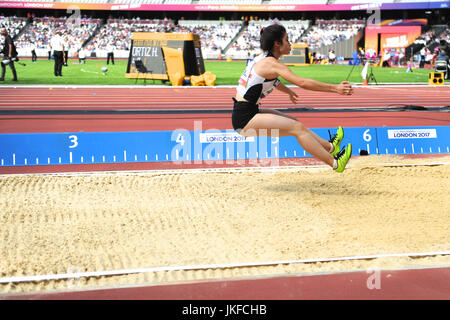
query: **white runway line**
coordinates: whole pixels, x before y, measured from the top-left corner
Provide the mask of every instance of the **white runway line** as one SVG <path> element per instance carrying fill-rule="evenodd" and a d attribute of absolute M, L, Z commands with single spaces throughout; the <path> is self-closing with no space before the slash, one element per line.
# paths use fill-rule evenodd
<path fill-rule="evenodd" d="M 22 276 L 0 278 L 0 284 L 43 281 L 75 279 L 85 277 L 115 276 L 133 274 L 155 272 L 182 271 L 213 269 L 218 269 L 237 268 L 250 267 L 273 266 L 277 265 L 309 263 L 345 261 L 354 260 L 364 260 L 391 257 L 419 257 L 445 255 L 450 255 L 450 251 L 441 251 L 437 252 L 414 253 L 392 254 L 381 254 L 361 256 L 356 256 L 329 258 L 294 260 L 287 260 L 264 262 L 238 263 L 232 264 L 219 264 L 203 265 L 158 267 L 144 268 L 128 269 L 104 271 L 86 272 L 75 273 Z"/>
<path fill-rule="evenodd" d="M 64 88 L 68 89 L 87 88 L 123 88 L 136 89 L 140 88 L 153 89 L 151 88 L 160 89 L 174 89 L 173 87 L 168 87 L 165 85 L 150 85 L 152 86 L 144 85 L 63 85 L 65 84 L 59 85 L 58 84 L 52 85 L 27 85 L 17 84 L 15 85 L 2 85 L 2 88 Z M 380 83 L 376 85 L 371 84 L 366 86 L 361 83 L 352 83 L 351 82 L 352 86 L 359 87 L 375 89 L 381 88 L 385 88 L 414 87 L 437 88 L 434 86 L 430 86 L 427 82 L 422 82 L 400 83 Z M 216 86 L 209 86 L 205 87 L 199 86 L 180 87 L 175 89 L 184 89 L 204 90 L 208 90 L 218 88 L 231 88 L 235 89 L 237 85 L 218 85 Z M 450 84 L 446 83 L 443 85 L 439 85 L 438 88 L 448 88 Z M 297 86 L 293 85 L 286 85 L 289 87 L 297 88 Z"/>

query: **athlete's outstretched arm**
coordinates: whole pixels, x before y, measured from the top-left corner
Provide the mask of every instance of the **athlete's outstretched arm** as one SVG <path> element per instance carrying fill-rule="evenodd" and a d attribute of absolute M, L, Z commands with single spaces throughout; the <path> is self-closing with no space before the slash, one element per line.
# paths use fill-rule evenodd
<path fill-rule="evenodd" d="M 350 95 L 353 93 L 353 89 L 348 81 L 342 81 L 339 85 L 329 84 L 321 82 L 311 79 L 303 78 L 295 74 L 285 65 L 274 59 L 270 62 L 271 71 L 273 72 L 287 81 L 307 90 L 326 92 L 330 92 L 337 93 L 343 95 Z"/>

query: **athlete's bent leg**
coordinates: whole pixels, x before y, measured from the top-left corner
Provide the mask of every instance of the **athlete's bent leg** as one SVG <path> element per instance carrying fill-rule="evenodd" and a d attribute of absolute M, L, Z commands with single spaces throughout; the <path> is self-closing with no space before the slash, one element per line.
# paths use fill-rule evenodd
<path fill-rule="evenodd" d="M 326 148 L 320 143 L 315 135 L 299 121 L 288 117 L 271 113 L 259 113 L 255 115 L 243 129 L 240 134 L 245 136 L 256 135 L 258 136 L 262 129 L 269 136 L 273 130 L 278 130 L 278 136 L 282 137 L 285 136 L 292 136 L 296 137 L 301 146 L 309 153 L 322 161 L 332 167 L 334 166 L 334 157 L 329 153 L 330 149 L 330 143 L 323 139 L 326 143 Z"/>

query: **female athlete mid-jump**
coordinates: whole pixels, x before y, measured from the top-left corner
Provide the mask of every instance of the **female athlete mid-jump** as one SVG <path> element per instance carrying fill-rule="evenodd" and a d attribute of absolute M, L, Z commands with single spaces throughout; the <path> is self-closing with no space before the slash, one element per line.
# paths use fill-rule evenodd
<path fill-rule="evenodd" d="M 304 89 L 317 91 L 337 93 L 343 95 L 350 95 L 354 92 L 349 82 L 344 81 L 337 85 L 328 84 L 310 79 L 301 78 L 295 74 L 285 65 L 279 62 L 279 57 L 290 53 L 291 49 L 286 30 L 282 25 L 274 24 L 262 29 L 260 42 L 263 53 L 249 62 L 239 81 L 235 98 L 232 116 L 232 123 L 235 130 L 243 136 L 255 136 L 262 132 L 269 134 L 273 130 L 278 131 L 278 136 L 294 136 L 306 151 L 329 165 L 337 172 L 343 172 L 351 156 L 353 146 L 349 143 L 344 149 L 340 150 L 340 144 L 344 136 L 343 128 L 339 126 L 337 132 L 327 141 L 310 130 L 295 118 L 273 109 L 259 109 L 259 100 L 272 92 L 274 88 L 289 95 L 291 101 L 295 104 L 297 100 L 297 94 L 279 81 L 278 76 Z"/>

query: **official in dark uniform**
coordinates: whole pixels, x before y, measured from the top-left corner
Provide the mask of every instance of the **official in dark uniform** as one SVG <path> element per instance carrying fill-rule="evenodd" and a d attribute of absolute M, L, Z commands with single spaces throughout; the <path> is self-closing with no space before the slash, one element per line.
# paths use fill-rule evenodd
<path fill-rule="evenodd" d="M 14 64 L 14 59 L 17 58 L 17 53 L 16 48 L 11 37 L 8 33 L 6 28 L 2 28 L 1 30 L 1 34 L 5 37 L 5 42 L 4 42 L 2 54 L 3 54 L 3 59 L 1 63 L 2 72 L 1 74 L 0 81 L 4 81 L 4 79 L 6 71 L 6 66 L 7 64 L 10 68 L 12 72 L 13 76 L 13 81 L 18 81 L 17 77 L 17 73 Z"/>

